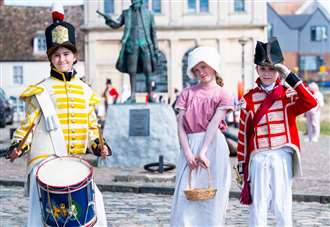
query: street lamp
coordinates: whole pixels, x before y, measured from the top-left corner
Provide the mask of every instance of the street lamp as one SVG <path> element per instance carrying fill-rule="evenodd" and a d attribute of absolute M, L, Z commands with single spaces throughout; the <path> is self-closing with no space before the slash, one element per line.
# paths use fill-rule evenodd
<path fill-rule="evenodd" d="M 242 78 L 242 87 L 243 91 L 242 91 L 244 94 L 245 76 L 244 70 L 245 68 L 245 62 L 244 58 L 245 54 L 245 49 L 244 47 L 248 41 L 248 38 L 244 36 L 240 36 L 242 37 L 239 37 L 238 41 L 242 47 L 241 62 Z"/>

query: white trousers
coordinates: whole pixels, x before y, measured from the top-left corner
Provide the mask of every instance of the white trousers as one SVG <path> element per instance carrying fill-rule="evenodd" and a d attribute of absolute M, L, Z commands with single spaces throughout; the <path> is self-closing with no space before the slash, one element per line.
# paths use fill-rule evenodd
<path fill-rule="evenodd" d="M 319 107 L 316 107 L 311 110 L 307 112 L 306 111 L 307 126 L 308 140 L 310 141 L 317 142 L 319 138 L 320 132 L 320 109 L 315 109 Z"/>
<path fill-rule="evenodd" d="M 249 227 L 267 227 L 267 212 L 269 208 L 275 216 L 277 226 L 282 227 L 292 227 L 292 153 L 290 152 L 290 148 L 283 148 L 281 149 L 273 150 L 269 151 L 259 152 L 251 156 L 250 171 L 250 182 L 252 198 L 252 203 L 249 207 Z"/>
<path fill-rule="evenodd" d="M 37 166 L 31 171 L 30 176 L 30 180 L 29 201 L 29 208 L 28 221 L 27 226 L 30 227 L 40 227 L 44 226 L 42 221 L 42 217 L 40 204 L 39 199 L 37 183 L 36 178 L 36 172 L 38 168 L 38 166 Z M 94 185 L 95 193 L 96 212 L 97 216 L 97 223 L 93 226 L 98 227 L 107 227 L 107 223 L 106 218 L 104 206 L 102 194 L 101 193 L 96 185 Z"/>

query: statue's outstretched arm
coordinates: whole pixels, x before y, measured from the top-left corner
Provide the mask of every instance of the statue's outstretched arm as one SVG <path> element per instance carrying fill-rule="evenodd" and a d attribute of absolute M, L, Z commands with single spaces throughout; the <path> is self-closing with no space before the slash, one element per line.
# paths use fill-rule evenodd
<path fill-rule="evenodd" d="M 122 13 L 116 20 L 112 19 L 109 15 L 106 19 L 105 17 L 105 23 L 112 28 L 116 29 L 117 28 L 122 27 L 120 26 L 124 25 L 125 21 L 124 23 L 124 17 Z"/>
<path fill-rule="evenodd" d="M 98 10 L 96 12 L 103 17 L 104 17 L 105 21 L 106 24 L 112 28 L 117 28 L 121 27 L 124 23 L 124 17 L 122 13 L 119 18 L 116 19 L 118 20 L 111 19 L 113 18 L 109 15 L 103 13 Z"/>

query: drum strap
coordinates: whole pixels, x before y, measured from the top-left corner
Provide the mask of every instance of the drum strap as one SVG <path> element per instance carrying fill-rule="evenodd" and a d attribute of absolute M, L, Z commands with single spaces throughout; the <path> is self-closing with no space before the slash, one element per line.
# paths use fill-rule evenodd
<path fill-rule="evenodd" d="M 54 151 L 57 156 L 68 156 L 67 151 L 66 144 L 60 123 L 56 113 L 56 111 L 52 101 L 47 90 L 44 86 L 40 85 L 38 85 L 43 87 L 44 91 L 36 95 L 36 97 L 41 108 L 44 117 L 47 133 L 48 131 L 52 142 L 53 148 Z"/>

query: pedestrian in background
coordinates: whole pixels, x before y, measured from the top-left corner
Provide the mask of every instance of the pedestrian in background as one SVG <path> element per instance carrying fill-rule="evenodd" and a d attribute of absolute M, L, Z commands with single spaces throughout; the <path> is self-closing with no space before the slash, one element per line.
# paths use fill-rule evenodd
<path fill-rule="evenodd" d="M 105 108 L 105 112 L 107 112 L 108 108 L 108 106 L 112 104 L 116 104 L 119 97 L 119 94 L 116 88 L 114 87 L 113 87 L 111 79 L 107 79 L 106 82 L 106 87 L 103 93 L 104 103 Z"/>
<path fill-rule="evenodd" d="M 224 136 L 221 130 L 227 127 L 224 120 L 226 114 L 233 109 L 233 103 L 232 96 L 222 88 L 223 84 L 223 80 L 219 75 L 219 69 L 220 57 L 216 49 L 209 47 L 198 47 L 189 54 L 187 72 L 190 78 L 199 78 L 199 84 L 184 89 L 178 97 L 175 107 L 179 112 L 177 117 L 178 123 L 178 131 L 181 150 L 177 164 L 176 183 L 174 196 L 171 211 L 171 226 L 223 226 L 225 223 L 225 216 L 229 195 L 229 191 L 231 183 L 231 171 L 229 157 L 229 150 Z M 208 187 L 208 174 L 205 168 L 210 168 L 210 173 L 212 181 L 210 185 L 218 190 L 214 198 L 204 201 L 195 201 L 187 200 L 184 194 L 184 190 L 188 189 L 188 178 L 191 170 L 192 188 L 204 188 Z"/>
<path fill-rule="evenodd" d="M 244 204 L 249 205 L 249 226 L 267 226 L 267 215 L 268 207 L 274 213 L 277 226 L 283 226 L 288 227 L 292 226 L 292 177 L 301 174 L 300 159 L 300 150 L 299 137 L 296 122 L 296 117 L 316 106 L 317 102 L 298 77 L 289 70 L 286 66 L 282 64 L 283 58 L 277 39 L 274 38 L 267 43 L 257 42 L 254 59 L 256 66 L 256 70 L 259 76 L 256 82 L 258 86 L 246 93 L 241 100 L 241 106 L 240 121 L 238 137 L 239 138 L 237 150 L 238 163 L 238 169 L 244 180 L 240 201 Z M 288 88 L 282 85 L 280 80 L 281 78 L 294 89 Z"/>
<path fill-rule="evenodd" d="M 178 111 L 175 107 L 177 100 L 179 96 L 179 92 L 180 93 L 178 89 L 176 88 L 174 88 L 174 100 L 172 104 L 171 103 L 172 108 L 177 116 L 178 112 Z M 169 103 L 170 105 L 171 101 L 169 98 Z"/>
<path fill-rule="evenodd" d="M 313 82 L 309 84 L 309 87 L 313 95 L 317 101 L 318 102 L 318 106 L 306 112 L 307 127 L 307 131 L 308 141 L 311 142 L 318 142 L 318 141 L 320 134 L 320 125 L 321 109 L 324 105 L 324 98 L 322 94 L 319 90 L 319 89 L 318 85 L 314 82 Z"/>
<path fill-rule="evenodd" d="M 37 184 L 36 175 L 39 166 L 56 156 L 79 156 L 85 154 L 88 146 L 95 155 L 105 157 L 109 154 L 110 149 L 106 143 L 101 148 L 99 138 L 99 133 L 97 125 L 97 119 L 94 110 L 100 100 L 87 84 L 80 80 L 73 66 L 77 62 L 78 54 L 75 42 L 75 30 L 72 25 L 64 21 L 64 12 L 62 6 L 58 4 L 54 4 L 52 13 L 53 17 L 53 23 L 47 27 L 45 32 L 47 47 L 47 55 L 51 65 L 50 76 L 37 84 L 29 86 L 20 97 L 25 101 L 26 109 L 26 114 L 25 118 L 14 134 L 11 146 L 8 151 L 8 157 L 12 161 L 25 154 L 27 157 L 27 177 L 26 188 L 29 194 L 29 210 L 27 224 L 28 227 L 44 226 L 40 201 Z M 102 194 L 93 181 L 95 193 L 95 204 L 97 220 L 95 226 L 107 226 Z M 23 140 L 22 150 L 18 149 Z M 54 169 L 52 174 L 56 175 L 57 169 Z M 45 210 L 53 213 L 53 211 Z"/>

